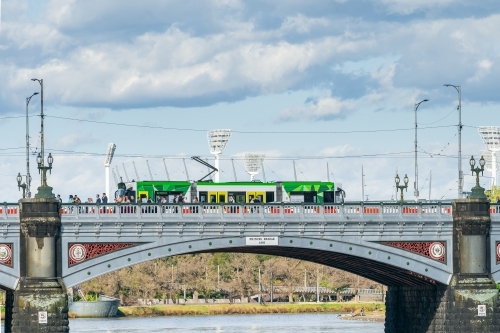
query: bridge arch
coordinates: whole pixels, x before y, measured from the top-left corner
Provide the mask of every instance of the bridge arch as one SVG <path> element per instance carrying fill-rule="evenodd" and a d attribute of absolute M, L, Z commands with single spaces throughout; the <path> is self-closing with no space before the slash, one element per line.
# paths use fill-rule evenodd
<path fill-rule="evenodd" d="M 268 246 L 255 246 L 247 245 L 245 237 L 225 236 L 215 238 L 185 237 L 164 237 L 150 241 L 144 239 L 138 243 L 136 238 L 131 246 L 90 259 L 72 266 L 64 264 L 69 262 L 68 251 L 63 251 L 63 280 L 67 286 L 72 286 L 104 274 L 126 267 L 150 260 L 172 256 L 193 253 L 204 253 L 233 252 L 277 255 L 309 261 L 344 270 L 364 277 L 385 285 L 392 286 L 447 285 L 451 276 L 451 268 L 448 264 L 431 260 L 420 255 L 374 242 L 349 239 L 339 240 L 298 237 L 279 237 L 278 245 Z M 78 241 L 66 241 L 62 248 L 69 248 Z M 451 262 L 451 254 L 447 252 L 447 262 Z"/>

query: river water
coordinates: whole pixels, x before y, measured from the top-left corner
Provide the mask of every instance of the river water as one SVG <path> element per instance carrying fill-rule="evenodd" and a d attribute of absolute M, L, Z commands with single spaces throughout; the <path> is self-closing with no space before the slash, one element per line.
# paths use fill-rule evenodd
<path fill-rule="evenodd" d="M 260 314 L 256 315 L 232 315 L 198 316 L 155 317 L 143 318 L 117 318 L 95 319 L 70 319 L 70 333 L 98 332 L 109 333 L 149 333 L 160 332 L 183 333 L 241 333 L 245 332 L 254 333 L 321 333 L 325 332 L 332 333 L 361 333 L 365 332 L 374 333 L 384 333 L 384 323 L 352 320 L 340 320 L 337 314 Z"/>

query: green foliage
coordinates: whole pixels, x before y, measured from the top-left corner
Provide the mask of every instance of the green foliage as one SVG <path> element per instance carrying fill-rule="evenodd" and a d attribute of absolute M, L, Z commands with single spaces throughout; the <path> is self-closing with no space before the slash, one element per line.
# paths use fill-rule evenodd
<path fill-rule="evenodd" d="M 90 292 L 85 295 L 88 302 L 89 301 L 97 301 L 99 297 L 100 296 L 96 293 L 91 291 L 92 292 Z"/>
<path fill-rule="evenodd" d="M 485 195 L 487 196 L 491 203 L 495 203 L 497 202 L 497 198 L 500 198 L 500 187 L 493 185 L 491 189 L 492 190 L 487 190 L 485 191 Z"/>
<path fill-rule="evenodd" d="M 211 264 L 215 267 L 220 266 L 224 266 L 228 264 L 231 260 L 231 253 L 215 253 L 210 261 Z"/>
<path fill-rule="evenodd" d="M 500 284 L 496 284 L 497 289 L 500 290 Z"/>
<path fill-rule="evenodd" d="M 259 262 L 262 263 L 265 261 L 269 260 L 275 257 L 275 256 L 263 254 L 257 254 L 256 257 Z"/>

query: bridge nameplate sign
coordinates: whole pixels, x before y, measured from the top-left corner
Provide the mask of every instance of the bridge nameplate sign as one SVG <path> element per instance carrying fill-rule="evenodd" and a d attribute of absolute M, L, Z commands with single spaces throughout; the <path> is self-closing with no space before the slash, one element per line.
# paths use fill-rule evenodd
<path fill-rule="evenodd" d="M 263 246 L 274 245 L 278 245 L 278 237 L 246 237 L 246 245 L 255 246 Z"/>

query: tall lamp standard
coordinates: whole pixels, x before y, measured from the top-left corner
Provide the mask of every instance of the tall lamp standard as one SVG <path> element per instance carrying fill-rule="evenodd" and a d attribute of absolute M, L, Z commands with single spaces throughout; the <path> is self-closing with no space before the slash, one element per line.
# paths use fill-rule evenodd
<path fill-rule="evenodd" d="M 38 95 L 38 92 L 34 92 L 30 97 L 26 98 L 26 164 L 27 168 L 26 181 L 26 197 L 29 198 L 31 197 L 30 184 L 31 186 L 31 180 L 29 164 L 29 125 L 28 106 L 30 101 L 33 96 Z M 23 190 L 23 199 L 24 197 L 24 188 Z M 18 184 L 19 186 L 20 182 L 18 179 Z M 20 175 L 19 173 L 18 178 Z"/>
<path fill-rule="evenodd" d="M 408 184 L 409 180 L 407 175 L 405 173 L 405 176 L 403 180 L 404 181 L 404 185 L 399 185 L 400 181 L 400 178 L 398 174 L 397 174 L 395 178 L 396 188 L 398 191 L 399 189 L 401 193 L 401 197 L 400 202 L 404 202 L 404 197 L 403 190 L 404 188 L 407 192 Z"/>
<path fill-rule="evenodd" d="M 482 155 L 479 161 L 479 166 L 481 167 L 475 167 L 475 160 L 473 156 L 472 155 L 469 161 L 471 168 L 472 174 L 473 176 L 475 172 L 476 174 L 476 186 L 472 188 L 472 192 L 470 196 L 470 198 L 486 198 L 486 196 L 484 192 L 484 188 L 482 188 L 479 184 L 479 173 L 483 174 L 484 170 L 484 167 L 486 163 L 486 162 Z"/>
<path fill-rule="evenodd" d="M 415 172 L 414 191 L 415 201 L 418 202 L 419 193 L 418 188 L 418 171 L 417 150 L 417 110 L 419 106 L 421 103 L 429 101 L 428 99 L 424 99 L 414 105 L 415 123 L 415 139 L 414 143 L 415 147 L 414 146 L 415 154 Z"/>
<path fill-rule="evenodd" d="M 457 90 L 458 94 L 458 111 L 459 115 L 458 132 L 458 198 L 462 198 L 463 192 L 463 175 L 462 168 L 461 145 L 461 133 L 462 129 L 461 116 L 461 89 L 460 85 L 444 84 L 445 87 L 453 87 Z"/>
<path fill-rule="evenodd" d="M 33 78 L 32 81 L 36 81 L 40 84 L 41 88 L 41 111 L 40 115 L 41 119 L 41 146 L 41 156 L 41 165 L 43 168 L 44 164 L 44 119 L 43 100 L 43 79 L 39 79 Z M 43 178 L 41 181 L 42 183 L 42 188 L 43 186 Z"/>
<path fill-rule="evenodd" d="M 23 199 L 27 198 L 26 197 L 26 191 L 28 187 L 27 183 L 29 183 L 28 177 L 26 177 L 26 182 L 22 184 L 21 185 L 22 178 L 22 174 L 21 176 L 20 172 L 19 172 L 16 178 L 18 185 L 18 189 L 23 189 Z"/>

